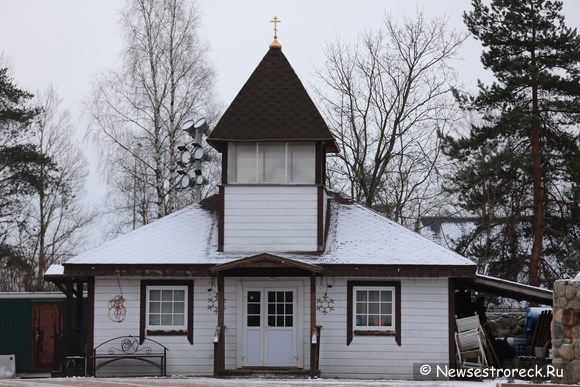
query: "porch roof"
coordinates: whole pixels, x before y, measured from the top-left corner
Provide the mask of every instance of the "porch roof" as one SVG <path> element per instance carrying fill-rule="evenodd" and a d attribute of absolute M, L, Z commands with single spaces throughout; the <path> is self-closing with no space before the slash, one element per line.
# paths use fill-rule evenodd
<path fill-rule="evenodd" d="M 529 285 L 517 283 L 512 281 L 484 275 L 477 274 L 474 279 L 469 281 L 469 287 L 472 289 L 499 296 L 512 298 L 516 300 L 524 300 L 532 302 L 535 302 L 546 305 L 553 305 L 553 291 L 549 289 L 541 288 Z"/>
<path fill-rule="evenodd" d="M 258 255 L 252 256 L 225 263 L 219 264 L 210 268 L 211 272 L 216 273 L 239 269 L 260 269 L 264 268 L 268 269 L 277 268 L 285 268 L 296 269 L 314 273 L 319 273 L 324 270 L 319 266 L 290 259 L 270 254 L 260 254 Z"/>

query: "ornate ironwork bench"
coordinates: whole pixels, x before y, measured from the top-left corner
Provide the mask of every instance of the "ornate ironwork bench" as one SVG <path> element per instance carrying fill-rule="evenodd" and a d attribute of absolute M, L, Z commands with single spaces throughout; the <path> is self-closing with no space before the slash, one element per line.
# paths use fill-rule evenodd
<path fill-rule="evenodd" d="M 126 359 L 132 359 L 141 361 L 156 367 L 160 372 L 160 376 L 166 376 L 166 357 L 168 348 L 154 340 L 147 338 L 140 344 L 139 337 L 130 336 L 121 336 L 105 341 L 93 349 L 92 359 L 93 365 L 93 375 L 97 377 L 97 371 L 104 366 L 113 362 Z"/>

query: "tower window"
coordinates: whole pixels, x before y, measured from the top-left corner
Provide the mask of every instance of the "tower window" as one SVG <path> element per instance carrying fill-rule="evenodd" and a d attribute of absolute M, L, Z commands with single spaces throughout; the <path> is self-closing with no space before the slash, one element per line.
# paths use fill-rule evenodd
<path fill-rule="evenodd" d="M 315 180 L 315 147 L 313 143 L 290 142 L 283 143 L 271 142 L 259 142 L 255 143 L 228 143 L 228 183 L 235 184 L 313 184 Z"/>

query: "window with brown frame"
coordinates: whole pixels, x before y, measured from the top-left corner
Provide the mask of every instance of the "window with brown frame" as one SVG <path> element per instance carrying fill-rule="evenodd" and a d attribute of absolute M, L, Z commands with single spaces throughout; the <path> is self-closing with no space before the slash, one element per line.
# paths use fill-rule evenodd
<path fill-rule="evenodd" d="M 140 337 L 142 341 L 145 336 L 166 335 L 171 335 L 176 336 L 180 335 L 187 336 L 189 342 L 193 345 L 193 282 L 173 280 L 168 281 L 158 280 L 141 280 L 141 287 L 140 320 Z"/>
<path fill-rule="evenodd" d="M 394 336 L 397 344 L 401 346 L 401 302 L 400 281 L 347 281 L 347 346 L 351 343 L 354 336 Z"/>
<path fill-rule="evenodd" d="M 228 147 L 228 184 L 310 184 L 315 183 L 315 166 L 316 150 L 314 144 L 305 142 L 251 142 L 247 143 L 237 142 L 229 142 Z"/>

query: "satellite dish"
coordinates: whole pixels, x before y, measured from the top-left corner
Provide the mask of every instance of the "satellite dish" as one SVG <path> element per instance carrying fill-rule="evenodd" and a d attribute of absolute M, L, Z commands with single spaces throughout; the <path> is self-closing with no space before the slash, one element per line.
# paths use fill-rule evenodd
<path fill-rule="evenodd" d="M 197 120 L 194 125 L 195 130 L 199 130 L 207 136 L 208 135 L 210 131 L 205 118 L 200 118 L 202 119 Z"/>
<path fill-rule="evenodd" d="M 194 128 L 195 122 L 191 119 L 187 119 L 182 125 L 182 130 L 187 131 L 189 131 Z"/>

